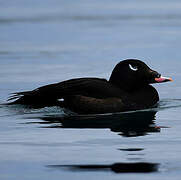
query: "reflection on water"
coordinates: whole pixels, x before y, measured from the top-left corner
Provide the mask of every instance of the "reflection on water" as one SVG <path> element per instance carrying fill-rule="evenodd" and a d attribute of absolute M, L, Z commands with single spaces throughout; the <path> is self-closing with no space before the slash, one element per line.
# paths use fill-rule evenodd
<path fill-rule="evenodd" d="M 47 167 L 51 168 L 60 169 L 66 169 L 66 168 L 71 171 L 111 171 L 117 173 L 145 173 L 154 172 L 158 171 L 158 168 L 159 164 L 157 163 L 147 163 L 139 162 L 137 163 L 116 163 L 108 165 L 101 164 L 101 165 L 92 164 L 90 165 L 48 165 Z"/>
<path fill-rule="evenodd" d="M 139 111 L 123 113 L 108 114 L 96 115 L 85 115 L 57 116 L 59 115 L 54 116 L 51 115 L 43 117 L 39 117 L 39 119 L 43 120 L 43 122 L 32 122 L 34 123 L 47 124 L 49 125 L 45 127 L 52 128 L 79 128 L 83 129 L 88 128 L 109 128 L 112 132 L 116 132 L 120 135 L 128 137 L 141 136 L 145 135 L 150 132 L 160 132 L 160 127 L 156 126 L 155 123 L 155 119 L 156 111 L 152 110 L 148 110 L 150 111 Z"/>
<path fill-rule="evenodd" d="M 30 119 L 24 124 L 41 124 L 41 127 L 52 128 L 77 128 L 81 129 L 92 128 L 98 128 L 103 129 L 107 128 L 114 132 L 118 133 L 119 135 L 127 137 L 142 136 L 146 135 L 151 132 L 160 132 L 160 127 L 155 124 L 156 120 L 156 112 L 161 111 L 168 109 L 177 108 L 181 107 L 181 99 L 164 99 L 160 101 L 160 102 L 157 108 L 138 111 L 120 113 L 108 114 L 86 115 L 79 115 L 73 114 L 69 111 L 62 109 L 58 107 L 50 107 L 39 109 L 30 109 L 21 105 L 6 106 L 2 105 L 0 107 L 1 111 L 5 110 L 12 115 L 22 115 L 24 119 Z M 6 115 L 1 114 L 1 117 L 5 117 Z M 32 119 L 34 121 L 28 121 Z"/>
<path fill-rule="evenodd" d="M 141 151 L 145 149 L 141 148 L 128 148 L 126 149 L 120 149 L 118 150 L 125 151 Z"/>

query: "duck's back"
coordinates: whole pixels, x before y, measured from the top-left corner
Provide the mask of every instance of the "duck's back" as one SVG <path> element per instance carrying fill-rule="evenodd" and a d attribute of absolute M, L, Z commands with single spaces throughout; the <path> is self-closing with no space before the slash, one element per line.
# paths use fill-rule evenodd
<path fill-rule="evenodd" d="M 59 83 L 52 84 L 40 87 L 32 91 L 18 92 L 13 94 L 13 96 L 9 100 L 18 99 L 12 103 L 17 104 L 36 105 L 45 106 L 54 104 L 56 105 L 57 100 L 63 98 L 75 95 L 80 95 L 90 97 L 104 99 L 102 98 L 116 97 L 120 97 L 121 91 L 120 89 L 110 83 L 105 79 L 95 78 L 76 78 L 78 79 L 73 79 L 65 81 L 63 81 Z"/>

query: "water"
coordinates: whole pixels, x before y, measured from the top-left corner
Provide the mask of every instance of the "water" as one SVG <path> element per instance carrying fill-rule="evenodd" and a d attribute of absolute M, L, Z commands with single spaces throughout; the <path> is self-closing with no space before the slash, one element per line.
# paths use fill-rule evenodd
<path fill-rule="evenodd" d="M 131 179 L 135 178 L 150 179 L 180 179 L 181 173 L 181 131 L 180 117 L 181 103 L 180 93 L 181 89 L 181 75 L 180 71 L 181 63 L 180 47 L 181 37 L 181 2 L 177 0 L 169 1 L 156 0 L 148 1 L 138 0 L 132 1 L 126 0 L 116 1 L 96 1 L 92 0 L 64 1 L 49 0 L 39 1 L 32 0 L 26 1 L 20 0 L 8 1 L 0 1 L 0 103 L 5 102 L 11 92 L 29 90 L 43 85 L 77 77 L 101 77 L 108 78 L 114 66 L 119 60 L 129 58 L 136 58 L 144 60 L 147 64 L 164 75 L 172 77 L 175 82 L 155 85 L 160 95 L 160 100 L 159 108 L 136 112 L 110 114 L 91 116 L 71 116 L 57 107 L 38 109 L 27 109 L 22 106 L 0 106 L 0 179 L 6 180 L 15 179 L 84 179 Z"/>

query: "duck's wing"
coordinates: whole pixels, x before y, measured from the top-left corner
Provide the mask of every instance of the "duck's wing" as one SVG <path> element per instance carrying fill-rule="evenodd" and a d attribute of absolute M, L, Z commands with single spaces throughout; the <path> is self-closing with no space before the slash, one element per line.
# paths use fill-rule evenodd
<path fill-rule="evenodd" d="M 73 79 L 61 82 L 40 87 L 36 89 L 31 91 L 19 92 L 14 93 L 10 96 L 8 100 L 16 100 L 10 103 L 13 104 L 20 104 L 33 105 L 42 106 L 55 105 L 57 102 L 57 100 L 68 96 L 77 95 L 81 95 L 89 97 L 99 98 L 103 98 L 114 97 L 118 96 L 120 92 L 119 89 L 115 87 L 106 80 L 105 79 L 93 78 L 76 78 L 78 79 Z"/>

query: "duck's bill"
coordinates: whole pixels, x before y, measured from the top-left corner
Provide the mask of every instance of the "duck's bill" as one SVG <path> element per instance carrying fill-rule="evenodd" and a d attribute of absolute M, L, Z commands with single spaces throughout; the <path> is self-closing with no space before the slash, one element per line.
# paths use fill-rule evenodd
<path fill-rule="evenodd" d="M 155 83 L 161 83 L 171 81 L 173 81 L 172 78 L 164 77 L 160 76 L 162 77 L 156 78 L 155 79 Z"/>

